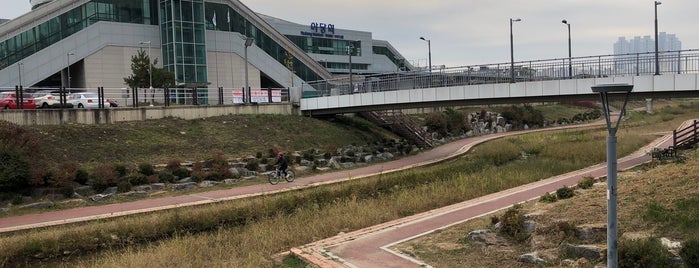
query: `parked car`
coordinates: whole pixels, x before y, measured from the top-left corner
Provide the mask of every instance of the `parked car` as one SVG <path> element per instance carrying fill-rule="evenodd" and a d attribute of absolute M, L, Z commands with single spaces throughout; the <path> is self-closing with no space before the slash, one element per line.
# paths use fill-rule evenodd
<path fill-rule="evenodd" d="M 73 93 L 68 96 L 68 102 L 72 104 L 74 107 L 81 108 L 99 108 L 98 94 L 89 92 L 82 92 L 78 93 Z"/>
<path fill-rule="evenodd" d="M 17 96 L 15 92 L 0 92 L 0 108 L 5 109 L 18 109 L 19 107 L 16 97 Z M 36 109 L 36 104 L 35 104 L 31 94 L 27 93 L 23 93 L 23 109 Z"/>
<path fill-rule="evenodd" d="M 59 93 L 58 91 L 45 90 L 41 90 L 34 93 L 32 95 L 36 104 L 37 108 L 61 108 Z M 68 102 L 67 102 L 65 106 L 67 108 L 73 108 L 73 104 Z"/>

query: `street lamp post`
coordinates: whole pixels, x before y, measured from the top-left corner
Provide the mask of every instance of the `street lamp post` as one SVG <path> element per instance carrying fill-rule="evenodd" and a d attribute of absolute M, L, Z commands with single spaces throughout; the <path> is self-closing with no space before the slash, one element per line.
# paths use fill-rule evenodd
<path fill-rule="evenodd" d="M 70 88 L 71 84 L 70 66 L 70 56 L 75 54 L 73 52 L 69 52 L 68 54 L 67 52 L 67 83 L 66 88 Z"/>
<path fill-rule="evenodd" d="M 617 219 L 617 148 L 617 140 L 616 135 L 619 124 L 623 115 L 624 115 L 629 94 L 633 90 L 633 85 L 625 84 L 603 84 L 601 85 L 592 86 L 592 91 L 600 94 L 601 98 L 608 130 L 607 147 L 607 199 L 608 203 L 607 236 L 607 267 L 614 268 L 618 267 L 618 250 L 617 232 L 618 228 Z M 609 93 L 614 94 L 621 94 L 626 93 L 623 106 L 616 122 L 612 122 L 609 107 Z"/>
<path fill-rule="evenodd" d="M 429 71 L 431 74 L 432 70 L 431 55 L 431 40 L 427 39 L 423 38 L 425 37 L 420 37 L 420 39 L 427 42 L 428 46 L 428 61 Z"/>
<path fill-rule="evenodd" d="M 566 24 L 568 29 L 568 43 L 569 61 L 569 77 L 571 80 L 573 76 L 572 71 L 572 59 L 571 40 L 571 32 L 570 23 L 566 22 L 568 21 L 564 19 L 563 21 L 562 19 L 562 23 Z"/>
<path fill-rule="evenodd" d="M 354 92 L 353 78 L 352 63 L 352 55 L 354 51 L 354 44 L 352 41 L 348 47 L 347 46 L 349 58 L 349 81 L 350 89 L 349 87 L 350 93 L 351 94 L 355 93 Z"/>
<path fill-rule="evenodd" d="M 513 44 L 513 32 L 512 30 L 513 26 L 513 22 L 518 22 L 522 20 L 519 18 L 514 19 L 510 18 L 510 38 L 511 58 L 511 83 L 514 83 L 515 81 L 514 63 Z"/>
<path fill-rule="evenodd" d="M 244 51 L 245 63 L 245 69 L 244 67 L 245 73 L 245 87 L 244 92 L 248 93 L 246 95 L 247 101 L 244 100 L 243 102 L 251 103 L 251 95 L 250 97 L 251 91 L 249 86 L 248 69 L 248 47 L 249 47 L 253 44 L 254 40 L 252 37 L 242 37 L 245 41 L 244 45 L 245 47 Z"/>
<path fill-rule="evenodd" d="M 148 41 L 142 41 L 138 43 L 142 45 L 144 44 L 148 44 L 148 57 L 149 63 L 148 61 L 149 69 L 149 88 L 153 93 L 152 80 L 152 67 L 150 55 L 151 55 L 151 42 L 150 40 Z M 151 106 L 153 106 L 154 98 L 153 94 L 150 105 Z M 146 98 L 147 100 L 147 96 L 143 96 Z"/>
<path fill-rule="evenodd" d="M 659 50 L 658 31 L 657 7 L 657 6 L 661 4 L 661 2 L 659 1 L 654 1 L 654 9 L 655 21 L 654 19 L 655 29 L 655 75 L 660 75 L 659 55 L 658 50 Z"/>

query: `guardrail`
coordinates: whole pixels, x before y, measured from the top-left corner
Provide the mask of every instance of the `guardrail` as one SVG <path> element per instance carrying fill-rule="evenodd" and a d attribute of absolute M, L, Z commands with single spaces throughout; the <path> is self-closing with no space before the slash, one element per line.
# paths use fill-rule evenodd
<path fill-rule="evenodd" d="M 14 88 L 0 88 L 0 91 L 11 91 L 29 93 L 33 93 L 39 91 L 50 91 L 57 99 L 60 98 L 62 104 L 69 101 L 66 97 L 73 93 L 84 92 L 94 92 L 100 96 L 101 108 L 116 107 L 162 106 L 167 107 L 173 105 L 227 105 L 244 104 L 246 99 L 248 103 L 260 104 L 265 103 L 287 103 L 291 100 L 289 88 L 268 88 L 250 89 L 249 98 L 242 88 L 238 89 L 221 87 L 212 89 L 204 88 L 108 88 L 101 87 L 91 88 L 26 87 L 18 86 Z M 59 107 L 65 107 L 64 104 Z"/>
<path fill-rule="evenodd" d="M 349 77 L 308 82 L 302 85 L 302 97 L 306 98 L 324 96 L 340 95 L 369 92 L 385 91 L 480 84 L 521 82 L 589 78 L 597 77 L 655 75 L 655 52 L 642 53 L 607 55 L 525 61 L 515 62 L 515 68 L 511 69 L 511 63 L 500 63 L 475 65 L 446 68 L 408 72 L 397 72 L 366 76 L 354 75 L 351 82 Z M 658 53 L 659 74 L 678 73 L 699 73 L 699 49 L 677 51 L 665 51 Z"/>
<path fill-rule="evenodd" d="M 699 143 L 699 134 L 698 130 L 699 122 L 695 119 L 692 124 L 685 128 L 678 130 L 673 130 L 673 148 L 678 149 L 687 149 L 698 143 Z"/>

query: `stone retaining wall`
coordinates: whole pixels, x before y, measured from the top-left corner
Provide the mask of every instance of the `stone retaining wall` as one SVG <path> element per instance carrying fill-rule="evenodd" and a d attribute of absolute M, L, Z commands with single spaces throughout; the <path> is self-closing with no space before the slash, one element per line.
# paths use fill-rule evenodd
<path fill-rule="evenodd" d="M 134 108 L 126 107 L 122 108 L 92 109 L 48 109 L 26 110 L 0 110 L 0 119 L 9 122 L 20 125 L 56 125 L 69 123 L 80 124 L 110 124 L 118 122 L 131 121 L 142 121 L 150 119 L 159 119 L 169 117 L 179 118 L 188 120 L 234 114 L 276 114 L 285 115 L 300 114 L 300 110 L 288 103 L 280 104 L 240 105 L 214 106 L 186 106 L 164 107 L 144 107 Z"/>

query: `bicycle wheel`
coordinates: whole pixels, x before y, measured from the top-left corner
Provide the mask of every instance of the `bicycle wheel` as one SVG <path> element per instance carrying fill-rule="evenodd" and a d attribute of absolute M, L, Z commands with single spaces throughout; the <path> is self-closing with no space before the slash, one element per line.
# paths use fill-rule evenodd
<path fill-rule="evenodd" d="M 268 174 L 268 179 L 270 184 L 275 185 L 279 183 L 279 176 L 276 172 L 269 175 Z"/>
<path fill-rule="evenodd" d="M 295 175 L 293 171 L 289 170 L 287 170 L 287 176 L 285 178 L 286 181 L 289 182 L 293 182 L 295 178 Z"/>

